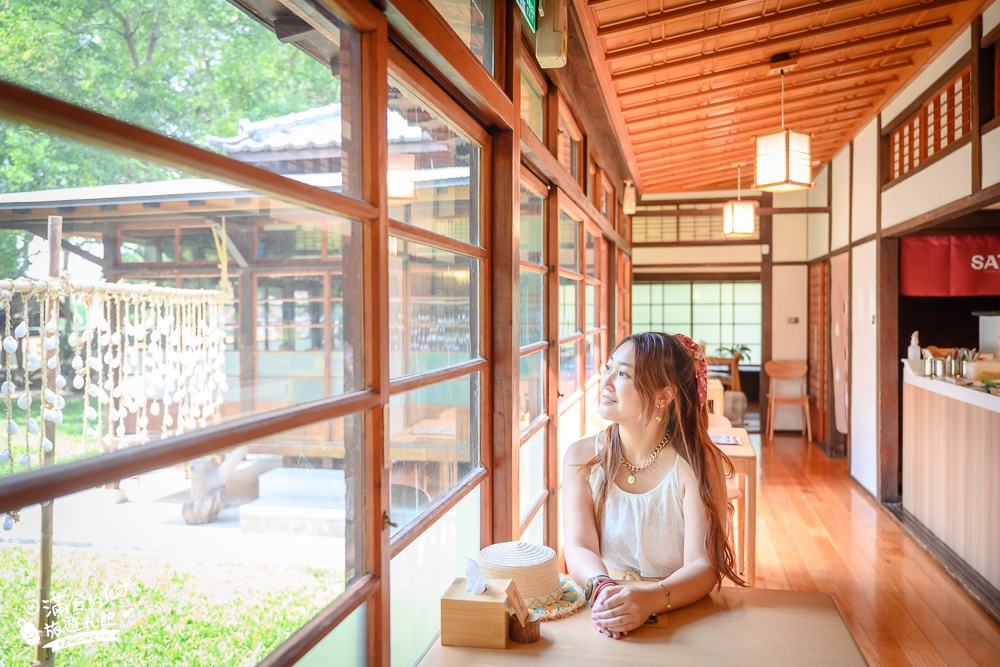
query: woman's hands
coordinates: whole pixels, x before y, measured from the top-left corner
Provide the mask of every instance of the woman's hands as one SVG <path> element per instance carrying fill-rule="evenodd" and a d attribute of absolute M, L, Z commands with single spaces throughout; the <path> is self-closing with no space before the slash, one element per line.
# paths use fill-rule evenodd
<path fill-rule="evenodd" d="M 644 624 L 651 614 L 660 610 L 656 603 L 662 602 L 662 591 L 654 598 L 652 594 L 661 589 L 653 590 L 647 586 L 627 586 L 617 583 L 603 586 L 592 601 L 592 620 L 596 629 L 607 636 L 617 639 Z"/>

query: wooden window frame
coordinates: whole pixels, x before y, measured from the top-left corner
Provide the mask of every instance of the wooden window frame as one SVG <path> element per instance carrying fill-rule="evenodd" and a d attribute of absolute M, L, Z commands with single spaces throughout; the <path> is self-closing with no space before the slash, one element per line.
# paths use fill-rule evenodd
<path fill-rule="evenodd" d="M 542 136 L 536 136 L 539 141 L 545 144 L 547 139 L 549 124 L 549 114 L 551 103 L 550 86 L 546 78 L 531 55 L 532 50 L 523 48 L 519 64 L 519 76 L 522 71 L 541 93 L 542 97 Z M 520 100 L 518 100 L 517 108 L 518 112 L 518 117 L 524 120 L 520 113 Z"/>

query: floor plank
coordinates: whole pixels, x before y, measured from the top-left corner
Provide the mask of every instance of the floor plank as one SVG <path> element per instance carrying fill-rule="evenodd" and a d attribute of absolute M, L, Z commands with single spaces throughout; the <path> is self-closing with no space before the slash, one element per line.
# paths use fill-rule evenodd
<path fill-rule="evenodd" d="M 751 438 L 758 453 L 757 585 L 766 588 L 828 592 L 834 597 L 867 660 L 873 665 L 1000 665 L 1000 627 L 990 619 L 861 486 L 850 478 L 846 459 L 830 460 L 820 449 L 797 434 L 776 434 L 773 444 L 752 433 Z"/>

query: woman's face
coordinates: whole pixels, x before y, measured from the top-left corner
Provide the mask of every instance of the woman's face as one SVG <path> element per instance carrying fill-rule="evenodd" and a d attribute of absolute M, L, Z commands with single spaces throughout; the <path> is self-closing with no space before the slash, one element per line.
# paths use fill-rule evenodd
<path fill-rule="evenodd" d="M 634 375 L 634 344 L 628 340 L 615 350 L 604 367 L 602 372 L 599 414 L 605 419 L 620 423 L 641 422 L 647 421 L 642 414 L 642 404 L 640 395 L 635 386 Z"/>

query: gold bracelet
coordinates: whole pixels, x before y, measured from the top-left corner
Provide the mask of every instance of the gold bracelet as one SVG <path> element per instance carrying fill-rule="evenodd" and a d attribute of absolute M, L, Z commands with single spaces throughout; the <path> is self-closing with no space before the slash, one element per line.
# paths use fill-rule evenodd
<path fill-rule="evenodd" d="M 671 595 L 670 591 L 666 586 L 663 581 L 659 581 L 658 584 L 663 590 L 665 593 L 667 602 L 666 607 L 667 611 L 671 609 Z"/>

